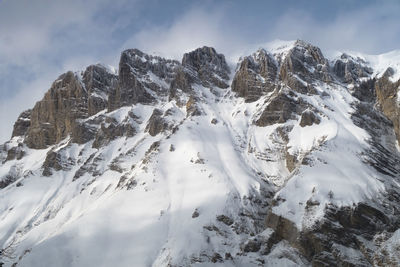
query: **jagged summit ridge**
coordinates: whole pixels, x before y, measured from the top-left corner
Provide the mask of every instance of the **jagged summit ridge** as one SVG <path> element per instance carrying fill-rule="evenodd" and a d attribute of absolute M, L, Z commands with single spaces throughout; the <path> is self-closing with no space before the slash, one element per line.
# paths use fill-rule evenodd
<path fill-rule="evenodd" d="M 187 76 L 190 81 L 184 81 L 187 85 L 181 86 L 184 91 L 194 81 L 199 82 L 206 86 L 218 86 L 226 89 L 229 70 L 223 55 L 217 53 L 213 48 L 205 47 L 184 55 L 181 65 L 178 61 L 164 59 L 160 57 L 148 55 L 137 49 L 129 49 L 122 52 L 117 76 L 100 65 L 89 66 L 82 75 L 68 72 L 60 76 L 53 84 L 49 91 L 42 100 L 37 103 L 29 116 L 25 112 L 17 124 L 25 125 L 23 131 L 18 125 L 14 135 L 23 136 L 27 135 L 26 142 L 29 147 L 36 148 L 44 148 L 59 142 L 69 134 L 76 142 L 81 143 L 88 141 L 94 135 L 81 136 L 86 130 L 83 125 L 76 123 L 77 119 L 87 118 L 105 109 L 112 111 L 124 106 L 140 103 L 150 104 L 164 99 L 174 91 L 182 72 L 188 72 Z M 31 122 L 28 126 L 28 116 Z"/>
<path fill-rule="evenodd" d="M 242 57 L 235 70 L 229 69 L 224 56 L 211 47 L 202 47 L 183 55 L 182 62 L 145 54 L 136 48 L 122 51 L 117 74 L 100 65 L 93 65 L 81 72 L 68 72 L 60 76 L 45 95 L 33 108 L 22 113 L 14 125 L 13 138 L 0 147 L 0 244 L 6 253 L 0 254 L 0 261 L 6 266 L 89 266 L 107 265 L 128 266 L 207 266 L 219 264 L 225 266 L 386 266 L 400 263 L 398 249 L 400 197 L 399 110 L 397 68 L 393 62 L 378 65 L 373 57 L 347 54 L 328 60 L 317 46 L 299 40 L 292 42 L 281 42 Z"/>

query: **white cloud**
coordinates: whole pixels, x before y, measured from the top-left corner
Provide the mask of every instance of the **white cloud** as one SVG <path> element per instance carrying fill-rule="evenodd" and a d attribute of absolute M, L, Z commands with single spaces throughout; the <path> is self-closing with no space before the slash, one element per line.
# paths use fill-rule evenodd
<path fill-rule="evenodd" d="M 183 53 L 191 51 L 202 46 L 211 46 L 215 48 L 220 52 L 225 54 L 229 54 L 243 44 L 243 40 L 226 24 L 226 15 L 219 8 L 212 11 L 207 11 L 201 8 L 197 8 L 191 10 L 179 17 L 175 19 L 171 25 L 161 26 L 154 26 L 142 29 L 131 38 L 123 45 L 122 49 L 134 47 L 138 48 L 148 53 L 179 60 L 182 58 Z"/>
<path fill-rule="evenodd" d="M 31 83 L 24 83 L 19 93 L 10 99 L 4 100 L 0 102 L 0 120 L 2 124 L 0 131 L 0 143 L 2 143 L 9 139 L 11 136 L 13 124 L 16 120 L 18 116 L 22 111 L 27 109 L 28 107 L 32 108 L 36 101 L 40 99 L 48 88 L 52 80 L 54 79 L 52 75 L 48 75 L 36 80 Z"/>
<path fill-rule="evenodd" d="M 27 0 L 2 0 L 0 4 L 0 82 L 3 86 L 0 90 L 0 120 L 2 124 L 0 132 L 0 143 L 8 140 L 11 134 L 14 121 L 23 110 L 33 107 L 34 103 L 40 99 L 50 86 L 52 81 L 56 79 L 60 74 L 68 70 L 79 70 L 90 64 L 95 63 L 102 59 L 99 55 L 96 59 L 96 53 L 108 58 L 107 53 L 102 53 L 101 48 L 108 45 L 112 37 L 112 33 L 119 27 L 125 26 L 119 19 L 115 23 L 106 20 L 105 16 L 99 18 L 98 13 L 105 9 L 115 9 L 122 8 L 129 0 L 118 1 L 118 5 L 111 0 L 91 0 L 87 1 L 73 0 L 68 1 L 54 0 L 38 0 L 34 2 Z M 131 5 L 134 1 L 130 1 Z"/>
<path fill-rule="evenodd" d="M 139 48 L 145 52 L 179 60 L 184 53 L 205 45 L 215 47 L 218 52 L 225 54 L 229 62 L 234 64 L 239 56 L 250 54 L 262 44 L 273 39 L 291 40 L 300 38 L 319 46 L 324 50 L 357 50 L 363 52 L 377 53 L 396 48 L 400 34 L 399 21 L 397 13 L 400 8 L 400 3 L 395 1 L 363 6 L 355 10 L 336 13 L 329 19 L 319 20 L 315 14 L 308 10 L 292 10 L 272 18 L 258 14 L 254 17 L 249 13 L 239 11 L 233 14 L 228 10 L 236 5 L 219 4 L 200 6 L 196 5 L 173 18 L 161 20 L 141 14 L 141 8 L 151 2 L 156 7 L 161 3 L 157 0 L 136 1 L 90 0 L 85 1 L 75 0 L 66 1 L 58 0 L 38 0 L 34 3 L 30 0 L 0 0 L 0 85 L 6 84 L 4 88 L 0 88 L 0 119 L 2 123 L 0 134 L 0 144 L 10 137 L 13 122 L 21 111 L 33 106 L 34 102 L 39 100 L 57 76 L 67 70 L 79 70 L 90 64 L 100 62 L 117 65 L 121 50 L 128 48 Z M 144 21 L 148 20 L 140 30 L 130 29 L 136 16 Z M 16 65 L 20 75 L 9 74 Z M 279 5 L 268 4 L 279 12 Z M 158 24 L 153 23 L 152 19 L 158 20 Z"/>
<path fill-rule="evenodd" d="M 307 11 L 292 10 L 284 14 L 276 21 L 274 29 L 271 34 L 271 37 L 285 39 L 304 39 L 326 50 L 352 50 L 367 53 L 381 53 L 386 51 L 395 49 L 398 45 L 398 37 L 400 33 L 400 28 L 397 26 L 399 21 L 397 12 L 400 8 L 400 2 L 383 2 L 378 4 L 362 6 L 358 9 L 339 13 L 329 21 L 321 21 Z"/>

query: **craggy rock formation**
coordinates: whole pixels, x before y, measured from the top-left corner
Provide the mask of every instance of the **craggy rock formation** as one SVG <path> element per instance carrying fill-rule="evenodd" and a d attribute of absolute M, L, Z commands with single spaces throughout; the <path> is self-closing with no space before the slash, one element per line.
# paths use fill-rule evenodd
<path fill-rule="evenodd" d="M 383 72 L 374 68 L 368 60 L 345 54 L 332 61 L 326 59 L 319 48 L 302 41 L 296 41 L 267 51 L 263 49 L 241 58 L 232 77 L 224 56 L 210 47 L 202 47 L 185 54 L 180 62 L 146 54 L 134 48 L 121 52 L 118 73 L 102 65 L 92 65 L 79 73 L 68 72 L 61 75 L 32 109 L 22 112 L 15 123 L 11 140 L 0 146 L 0 230 L 0 266 L 5 262 L 2 248 L 16 244 L 14 254 L 7 259 L 7 266 L 26 266 L 45 255 L 52 256 L 56 250 L 47 249 L 61 240 L 68 251 L 65 262 L 79 264 L 81 257 L 91 263 L 90 253 L 80 254 L 88 246 L 104 252 L 103 242 L 92 242 L 98 238 L 116 238 L 116 244 L 126 239 L 125 230 L 132 242 L 140 241 L 140 234 L 157 233 L 151 243 L 155 266 L 183 266 L 219 264 L 229 266 L 398 266 L 400 262 L 400 153 L 397 146 L 400 141 L 400 83 L 394 65 Z M 76 248 L 76 238 L 68 239 L 81 225 L 93 221 L 103 226 L 95 230 Z M 101 210 L 112 218 L 112 227 L 103 219 Z M 29 191 L 31 199 L 21 202 L 19 197 Z M 127 244 L 129 255 L 140 251 Z M 129 266 L 132 260 L 142 260 L 136 256 L 125 260 Z M 151 245 L 139 243 L 142 251 Z M 189 246 L 186 241 L 191 238 L 197 241 Z M 112 208 L 115 203 L 119 204 L 117 213 Z M 47 233 L 58 233 L 49 239 Z M 69 226 L 67 236 L 64 225 Z M 133 222 L 126 229 L 126 222 Z"/>
<path fill-rule="evenodd" d="M 324 58 L 319 48 L 302 41 L 297 41 L 294 46 L 289 52 L 281 64 L 280 75 L 281 80 L 288 86 L 301 93 L 315 93 L 312 83 L 313 79 L 318 79 L 328 83 L 331 79 L 331 76 L 329 72 L 329 67 L 328 60 Z"/>
<path fill-rule="evenodd" d="M 175 99 L 179 101 L 179 96 L 181 92 L 189 93 L 192 89 L 191 85 L 195 82 L 195 80 L 186 69 L 185 69 L 181 67 L 177 69 L 177 70 L 175 78 L 171 81 L 169 97 L 170 100 Z"/>
<path fill-rule="evenodd" d="M 310 126 L 314 124 L 319 124 L 320 122 L 320 120 L 318 116 L 313 112 L 309 110 L 307 110 L 303 112 L 301 116 L 300 125 L 301 127 Z"/>
<path fill-rule="evenodd" d="M 107 94 L 116 78 L 116 76 L 108 72 L 103 66 L 97 65 L 92 65 L 87 68 L 82 77 L 77 73 L 68 72 L 60 76 L 53 84 L 42 100 L 37 103 L 30 113 L 30 123 L 26 135 L 26 142 L 29 147 L 34 148 L 45 148 L 50 145 L 57 143 L 71 134 L 75 142 L 80 143 L 87 142 L 90 137 L 86 135 L 84 126 L 80 124 L 79 119 L 83 119 L 105 109 L 107 105 Z M 16 134 L 23 134 L 18 120 L 16 124 Z M 27 118 L 25 120 L 27 125 Z"/>
<path fill-rule="evenodd" d="M 96 137 L 96 129 L 81 121 L 107 108 L 112 111 L 121 107 L 138 103 L 149 104 L 167 97 L 174 99 L 177 91 L 187 93 L 191 91 L 193 83 L 199 83 L 210 88 L 214 86 L 222 88 L 228 87 L 227 82 L 229 78 L 229 69 L 223 55 L 219 54 L 211 47 L 203 47 L 184 55 L 181 66 L 179 62 L 148 55 L 136 49 L 130 49 L 122 52 L 119 67 L 118 77 L 102 65 L 91 65 L 81 74 L 68 72 L 60 76 L 53 84 L 42 100 L 38 102 L 32 110 L 22 113 L 15 125 L 13 136 L 26 136 L 26 144 L 32 148 L 45 148 L 60 141 L 70 135 L 75 143 L 84 143 Z M 107 132 L 106 128 L 102 127 L 101 132 Z M 189 106 L 193 106 L 193 100 L 190 101 Z M 186 105 L 185 101 L 182 105 Z"/>
<path fill-rule="evenodd" d="M 25 111 L 20 114 L 17 120 L 14 124 L 12 135 L 12 137 L 17 136 L 25 136 L 31 124 L 31 116 L 32 110 L 30 109 Z"/>
<path fill-rule="evenodd" d="M 262 127 L 279 123 L 283 123 L 291 119 L 296 119 L 296 115 L 302 114 L 302 111 L 306 109 L 307 105 L 301 98 L 297 99 L 295 98 L 293 93 L 286 94 L 284 93 L 280 93 L 275 98 L 274 96 L 266 106 L 259 119 L 255 121 L 255 125 Z"/>
<path fill-rule="evenodd" d="M 333 73 L 338 77 L 345 83 L 358 83 L 361 78 L 366 78 L 370 76 L 373 72 L 371 68 L 367 66 L 365 61 L 360 58 L 354 58 L 351 56 L 346 54 L 342 54 L 340 58 L 335 63 L 333 67 Z"/>
<path fill-rule="evenodd" d="M 166 60 L 162 58 L 148 55 L 137 49 L 129 49 L 122 52 L 119 65 L 119 75 L 118 84 L 115 90 L 110 93 L 110 97 L 108 109 L 110 111 L 114 110 L 122 106 L 139 103 L 150 103 L 155 101 L 155 95 L 166 95 L 168 89 L 154 82 L 151 76 L 151 74 L 168 83 L 175 77 L 175 69 L 179 64 L 178 62 L 170 60 Z"/>
<path fill-rule="evenodd" d="M 204 87 L 216 86 L 222 88 L 226 88 L 230 86 L 227 83 L 229 76 L 230 71 L 225 59 L 224 55 L 217 53 L 214 48 L 204 46 L 193 51 L 189 53 L 183 54 L 182 65 L 197 74 L 201 82 Z"/>
<path fill-rule="evenodd" d="M 20 160 L 25 154 L 25 153 L 22 142 L 21 144 L 20 142 L 17 146 L 10 148 L 7 152 L 7 156 L 6 161 L 13 160 L 15 159 Z"/>
<path fill-rule="evenodd" d="M 75 125 L 75 120 L 87 117 L 88 112 L 87 109 L 87 92 L 80 80 L 73 72 L 67 72 L 59 77 L 52 85 L 50 89 L 41 101 L 37 102 L 32 110 L 31 117 L 31 124 L 27 133 L 26 142 L 29 147 L 34 148 L 43 148 L 56 143 L 67 137 L 67 135 L 71 133 Z"/>
<path fill-rule="evenodd" d="M 264 93 L 272 92 L 276 88 L 276 84 L 278 67 L 276 60 L 266 51 L 261 49 L 251 56 L 243 58 L 232 82 L 232 91 L 237 92 L 238 97 L 244 97 L 247 102 L 257 101 Z"/>
<path fill-rule="evenodd" d="M 95 134 L 94 139 L 92 146 L 94 148 L 98 148 L 107 145 L 111 141 L 119 137 L 124 136 L 131 137 L 136 134 L 135 123 L 132 123 L 132 118 L 129 114 L 122 122 L 119 122 L 115 119 L 111 117 L 105 117 L 103 122 L 100 123 L 100 127 Z"/>
<path fill-rule="evenodd" d="M 97 64 L 99 65 L 92 65 L 88 67 L 83 74 L 82 80 L 88 93 L 88 116 L 91 116 L 107 108 L 108 104 L 108 96 L 112 90 L 116 85 L 117 80 L 117 76 L 111 73 L 104 66 Z"/>
<path fill-rule="evenodd" d="M 183 55 L 182 64 L 177 70 L 175 78 L 171 81 L 169 96 L 170 100 L 174 99 L 178 105 L 182 106 L 186 105 L 186 106 L 194 104 L 195 97 L 196 92 L 193 92 L 193 84 L 199 84 L 210 89 L 213 93 L 217 93 L 214 88 L 226 89 L 228 86 L 230 70 L 225 60 L 224 55 L 217 53 L 214 48 L 205 46 Z M 187 92 L 191 97 L 188 102 L 185 97 L 180 97 Z"/>
<path fill-rule="evenodd" d="M 400 81 L 393 82 L 389 79 L 393 74 L 393 69 L 388 68 L 382 77 L 376 81 L 375 85 L 375 89 L 377 100 L 379 107 L 386 116 L 390 119 L 393 124 L 394 131 L 396 132 L 398 142 L 400 143 L 400 104 L 399 98 L 400 100 L 399 94 L 400 95 L 399 91 Z"/>
<path fill-rule="evenodd" d="M 154 136 L 162 132 L 168 127 L 168 123 L 163 119 L 163 113 L 162 111 L 158 109 L 154 109 L 152 114 L 150 118 L 146 127 L 146 131 L 148 131 L 151 136 Z"/>

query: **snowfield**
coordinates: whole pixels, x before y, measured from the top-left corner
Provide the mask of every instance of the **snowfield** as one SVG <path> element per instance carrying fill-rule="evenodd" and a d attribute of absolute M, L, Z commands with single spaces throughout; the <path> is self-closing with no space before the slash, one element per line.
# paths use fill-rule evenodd
<path fill-rule="evenodd" d="M 315 110 L 321 123 L 302 127 L 298 116 L 285 122 L 263 127 L 254 124 L 275 93 L 264 94 L 259 100 L 249 103 L 235 95 L 230 89 L 208 88 L 196 83 L 194 90 L 199 98 L 198 107 L 202 114 L 198 116 L 189 116 L 186 109 L 175 100 L 165 100 L 151 105 L 138 103 L 109 112 L 105 110 L 81 121 L 88 122 L 100 118 L 111 118 L 120 124 L 129 123 L 137 132 L 131 137 L 121 136 L 98 148 L 92 148 L 93 141 L 83 144 L 72 143 L 69 137 L 57 144 L 44 149 L 31 149 L 26 146 L 22 137 L 14 137 L 6 146 L 23 146 L 26 152 L 23 158 L 5 161 L 0 166 L 0 177 L 14 175 L 18 180 L 0 190 L 0 244 L 4 249 L 0 259 L 8 266 L 53 266 L 310 266 L 310 262 L 285 240 L 273 245 L 266 254 L 250 251 L 243 253 L 243 247 L 254 239 L 270 240 L 273 230 L 264 226 L 268 210 L 293 222 L 299 230 L 312 228 L 324 215 L 326 205 L 352 206 L 366 199 L 371 199 L 385 191 L 385 182 L 373 167 L 366 164 L 362 153 L 369 149 L 370 133 L 354 124 L 352 115 L 359 100 L 354 97 L 347 84 L 336 82 L 316 84 L 317 94 L 307 95 L 295 94 L 294 98 L 301 97 Z M 389 54 L 362 57 L 373 70 L 371 77 L 380 75 L 391 65 L 396 71 L 392 79 L 398 80 L 400 59 L 398 51 Z M 161 110 L 171 128 L 153 137 L 148 132 L 145 127 L 155 108 Z M 62 168 L 48 176 L 43 176 L 43 164 L 49 151 L 54 151 L 61 155 Z M 282 60 L 294 46 L 294 42 L 275 42 L 265 46 L 277 61 Z M 385 251 L 398 256 L 398 230 L 381 245 Z M 287 169 L 286 154 L 295 155 L 299 163 L 292 172 Z M 167 82 L 150 72 L 146 78 L 163 87 L 168 87 Z M 288 140 L 285 145 L 276 132 L 283 127 L 289 127 Z M 341 251 L 356 259 L 359 252 L 337 247 Z M 75 175 L 83 167 L 85 171 L 79 176 Z M 115 68 L 109 67 L 110 72 L 116 73 Z"/>

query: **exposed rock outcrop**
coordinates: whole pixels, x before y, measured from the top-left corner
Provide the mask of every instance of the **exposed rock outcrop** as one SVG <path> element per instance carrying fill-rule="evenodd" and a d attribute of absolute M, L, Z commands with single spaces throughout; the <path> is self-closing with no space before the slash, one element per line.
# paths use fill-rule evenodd
<path fill-rule="evenodd" d="M 119 75 L 118 84 L 115 90 L 110 93 L 108 110 L 111 111 L 123 106 L 139 103 L 143 103 L 148 104 L 156 100 L 156 95 L 167 95 L 168 91 L 168 88 L 161 86 L 152 79 L 151 78 L 151 74 L 168 83 L 171 82 L 175 76 L 175 69 L 180 64 L 176 61 L 164 59 L 160 57 L 152 56 L 146 54 L 137 49 L 129 49 L 122 52 L 119 64 Z"/>
<path fill-rule="evenodd" d="M 56 143 L 67 137 L 73 130 L 77 119 L 88 117 L 87 98 L 87 92 L 77 75 L 72 72 L 67 72 L 59 77 L 53 84 L 42 100 L 36 103 L 31 113 L 31 124 L 28 130 L 26 140 L 27 145 L 32 148 L 43 148 Z"/>
<path fill-rule="evenodd" d="M 181 62 L 148 55 L 136 49 L 122 51 L 118 74 L 101 65 L 92 65 L 80 73 L 68 72 L 60 76 L 33 109 L 22 112 L 14 126 L 13 139 L 0 147 L 1 172 L 0 189 L 11 196 L 18 185 L 41 193 L 32 205 L 34 211 L 29 218 L 15 214 L 20 222 L 29 222 L 7 233 L 4 240 L 19 239 L 25 248 L 25 240 L 34 240 L 42 232 L 28 231 L 63 210 L 64 214 L 80 214 L 106 203 L 108 208 L 129 195 L 118 191 L 128 189 L 130 200 L 153 200 L 146 221 L 154 223 L 147 230 L 159 233 L 159 229 L 167 229 L 171 220 L 182 220 L 182 227 L 202 245 L 190 247 L 191 253 L 175 260 L 169 253 L 180 255 L 188 249 L 171 247 L 169 240 L 160 246 L 160 255 L 154 265 L 189 266 L 198 263 L 273 265 L 283 259 L 294 264 L 310 266 L 382 266 L 399 263 L 385 244 L 396 237 L 396 231 L 400 231 L 400 155 L 396 141 L 400 141 L 400 126 L 399 81 L 393 81 L 396 73 L 393 67 L 375 76 L 367 61 L 344 54 L 334 62 L 329 62 L 318 48 L 301 40 L 268 52 L 262 49 L 241 59 L 229 90 L 230 71 L 224 56 L 208 46 L 185 54 Z M 112 213 L 117 219 L 141 222 L 142 218 L 134 212 L 139 210 L 128 202 L 120 204 L 122 212 Z M 6 212 L 3 219 L 14 224 L 8 215 L 15 206 L 11 203 L 0 207 Z M 31 181 L 50 184 L 51 190 L 35 187 Z M 49 222 L 47 226 L 52 232 L 65 217 L 57 217 L 56 226 Z M 26 256 L 18 250 L 20 263 L 36 253 L 33 245 L 33 253 Z M 73 216 L 75 222 L 68 227 L 76 227 L 83 216 Z M 82 209 L 75 209 L 73 199 L 78 203 L 82 198 Z M 179 236 L 173 236 L 178 242 L 172 244 L 184 243 Z M 45 238 L 43 244 L 52 244 Z M 344 191 L 348 185 L 352 190 Z M 355 166 L 357 172 L 350 171 Z"/>
<path fill-rule="evenodd" d="M 309 110 L 307 110 L 303 112 L 301 116 L 300 123 L 299 123 L 301 127 L 310 126 L 314 124 L 319 124 L 320 122 L 320 118 L 313 112 Z"/>
<path fill-rule="evenodd" d="M 169 99 L 171 100 L 174 99 L 179 101 L 179 96 L 181 92 L 188 93 L 190 93 L 192 89 L 193 90 L 191 85 L 195 82 L 195 78 L 191 76 L 187 70 L 181 67 L 177 68 L 177 72 L 175 77 L 172 81 L 170 87 Z M 177 104 L 183 105 L 183 103 L 179 103 Z"/>
<path fill-rule="evenodd" d="M 31 116 L 32 110 L 30 109 L 25 111 L 20 114 L 17 120 L 14 124 L 12 135 L 12 137 L 17 136 L 25 136 L 31 124 Z"/>
<path fill-rule="evenodd" d="M 278 123 L 283 123 L 291 119 L 296 119 L 296 115 L 300 115 L 307 107 L 307 103 L 300 98 L 296 99 L 293 93 L 287 93 L 282 92 L 276 96 L 271 99 L 264 109 L 264 110 L 260 116 L 255 122 L 256 125 L 262 127 L 267 126 Z"/>
<path fill-rule="evenodd" d="M 376 96 L 379 107 L 386 116 L 390 119 L 393 124 L 394 130 L 396 133 L 398 142 L 400 143 L 400 103 L 399 98 L 400 100 L 399 92 L 400 80 L 396 82 L 392 82 L 390 79 L 392 71 L 389 68 L 381 78 L 377 80 L 375 84 L 375 88 Z"/>
<path fill-rule="evenodd" d="M 23 145 L 24 144 L 20 143 L 16 146 L 11 148 L 7 151 L 7 156 L 6 161 L 11 160 L 15 160 L 13 159 L 19 160 L 25 155 L 25 151 L 24 150 Z"/>
<path fill-rule="evenodd" d="M 346 54 L 342 54 L 340 59 L 336 60 L 333 67 L 333 73 L 338 77 L 344 82 L 349 83 L 356 83 L 360 82 L 360 79 L 368 77 L 372 74 L 372 69 L 366 65 L 366 63 L 363 59 L 359 58 L 355 58 L 351 56 Z"/>
<path fill-rule="evenodd" d="M 146 127 L 146 131 L 152 136 L 155 136 L 160 133 L 164 131 L 168 127 L 168 123 L 164 120 L 162 111 L 158 109 L 154 109 L 154 110 L 150 118 Z"/>
<path fill-rule="evenodd" d="M 95 135 L 94 141 L 91 147 L 98 148 L 107 144 L 111 141 L 119 137 L 123 136 L 132 137 L 136 133 L 136 129 L 131 122 L 131 118 L 127 117 L 124 121 L 120 123 L 115 119 L 111 117 L 106 117 L 100 125 L 100 129 L 98 129 Z"/>
<path fill-rule="evenodd" d="M 145 86 L 140 82 L 136 71 L 141 71 L 141 68 L 135 68 L 135 64 L 145 67 L 147 65 L 142 64 L 142 60 L 147 61 L 146 59 L 141 56 L 145 55 L 140 51 L 136 49 L 126 50 L 122 52 L 121 57 L 119 64 L 119 79 L 118 84 L 115 91 L 111 92 L 109 99 L 109 106 L 108 110 L 111 111 L 116 109 L 122 106 L 133 104 L 140 102 L 145 103 L 150 103 L 154 101 L 154 97 L 150 93 L 146 91 Z"/>
<path fill-rule="evenodd" d="M 214 93 L 213 87 L 224 89 L 229 87 L 228 83 L 230 70 L 225 60 L 224 55 L 217 53 L 214 48 L 205 46 L 188 53 L 184 54 L 181 65 L 176 70 L 176 75 L 172 81 L 170 86 L 169 95 L 170 100 L 174 99 L 179 106 L 184 106 L 187 102 L 187 98 L 181 95 L 187 94 L 191 97 L 196 97 L 196 92 L 194 92 L 193 85 L 197 84 L 209 89 Z"/>
<path fill-rule="evenodd" d="M 236 92 L 239 97 L 244 97 L 247 102 L 252 102 L 258 100 L 261 96 L 276 90 L 280 90 L 285 85 L 293 90 L 303 94 L 316 94 L 317 92 L 313 85 L 317 81 L 328 82 L 332 81 L 329 64 L 328 60 L 324 57 L 320 49 L 310 44 L 303 41 L 296 41 L 290 49 L 284 54 L 279 54 L 274 56 L 262 49 L 250 56 L 244 57 L 241 61 L 232 83 L 232 91 Z"/>
<path fill-rule="evenodd" d="M 243 58 L 232 82 L 232 91 L 237 92 L 238 97 L 244 97 L 247 102 L 257 101 L 263 94 L 273 91 L 276 87 L 276 83 L 278 68 L 278 64 L 274 58 L 269 53 L 263 49 L 261 49 L 251 56 L 245 57 Z"/>
<path fill-rule="evenodd" d="M 99 64 L 95 65 L 92 65 L 86 68 L 85 72 L 83 74 L 82 80 L 88 93 L 88 116 L 91 116 L 107 108 L 108 104 L 108 96 L 115 87 L 117 82 L 117 75 L 113 74 L 105 67 Z"/>
<path fill-rule="evenodd" d="M 187 102 L 186 105 L 186 110 L 187 116 L 200 116 L 202 113 L 201 108 L 197 105 L 198 100 L 196 97 L 192 96 L 191 96 Z"/>
<path fill-rule="evenodd" d="M 328 60 L 324 58 L 320 49 L 310 44 L 303 41 L 296 41 L 292 49 L 288 53 L 281 64 L 279 76 L 281 80 L 290 88 L 304 94 L 314 94 L 315 90 L 312 85 L 313 79 L 317 79 L 326 82 L 332 81 L 329 71 L 329 67 Z"/>
<path fill-rule="evenodd" d="M 222 88 L 226 88 L 230 86 L 227 83 L 229 76 L 230 71 L 225 59 L 224 55 L 217 53 L 214 48 L 205 46 L 188 53 L 184 54 L 182 61 L 182 65 L 187 68 L 195 72 L 198 76 L 203 86 L 206 87 L 216 86 Z"/>
<path fill-rule="evenodd" d="M 6 174 L 0 181 L 0 189 L 4 188 L 8 186 L 13 183 L 20 178 L 21 178 L 22 174 L 22 170 L 21 166 L 17 165 L 13 165 Z"/>

